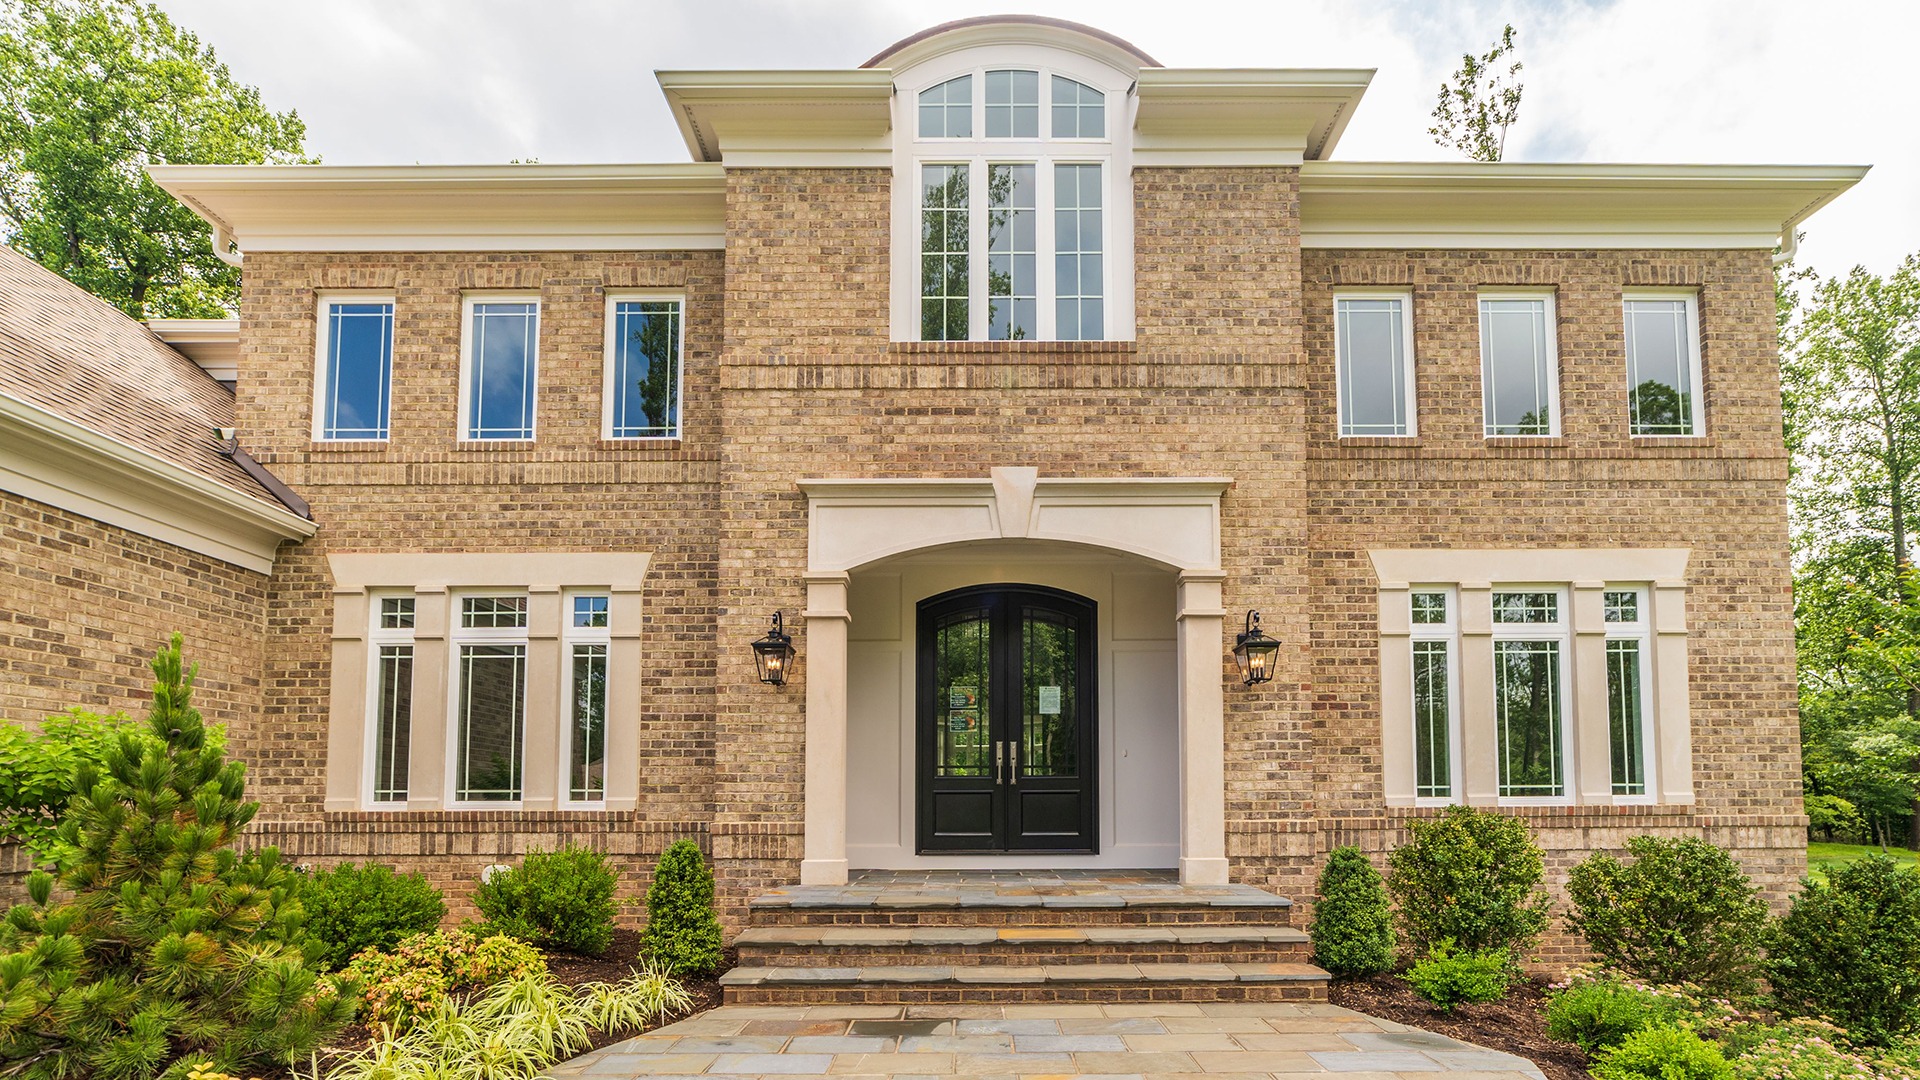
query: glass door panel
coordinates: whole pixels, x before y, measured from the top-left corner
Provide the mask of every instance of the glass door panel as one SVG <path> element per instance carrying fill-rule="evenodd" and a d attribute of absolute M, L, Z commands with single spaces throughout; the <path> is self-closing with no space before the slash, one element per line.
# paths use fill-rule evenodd
<path fill-rule="evenodd" d="M 993 637 L 989 610 L 980 609 L 946 616 L 937 627 L 935 649 L 935 688 L 934 772 L 937 777 L 989 777 L 993 770 L 992 649 Z"/>
<path fill-rule="evenodd" d="M 1078 775 L 1078 685 L 1079 648 L 1077 628 L 1060 613 L 1029 608 L 1023 612 L 1021 635 L 1023 653 L 1022 676 L 1023 701 L 1018 772 L 1021 777 L 1069 777 Z"/>

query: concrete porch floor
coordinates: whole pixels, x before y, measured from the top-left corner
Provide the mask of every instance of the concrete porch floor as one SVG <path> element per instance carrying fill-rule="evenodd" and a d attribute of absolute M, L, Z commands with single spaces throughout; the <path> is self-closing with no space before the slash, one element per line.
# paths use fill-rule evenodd
<path fill-rule="evenodd" d="M 1248 885 L 1181 885 L 1175 871 L 1151 869 L 1091 870 L 980 870 L 861 870 L 852 872 L 846 885 L 797 885 L 769 891 L 752 899 L 754 908 L 860 907 L 1034 907 L 1116 908 L 1142 906 L 1250 907 L 1290 908 L 1291 900 Z"/>
<path fill-rule="evenodd" d="M 1148 1004 L 725 1006 L 560 1064 L 546 1074 L 558 1080 L 685 1077 L 722 1078 L 821 1076 L 838 1078 L 979 1077 L 1190 1077 L 1194 1080 L 1233 1080 L 1237 1078 L 1378 1080 L 1444 1074 L 1463 1080 L 1545 1080 L 1531 1061 L 1330 1005 L 1270 1003 Z"/>

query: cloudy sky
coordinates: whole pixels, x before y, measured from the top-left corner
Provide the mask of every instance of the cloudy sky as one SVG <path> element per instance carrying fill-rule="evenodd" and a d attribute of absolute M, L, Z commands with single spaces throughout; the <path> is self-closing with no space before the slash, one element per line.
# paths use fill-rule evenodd
<path fill-rule="evenodd" d="M 198 34 L 275 108 L 297 108 L 308 124 L 308 147 L 329 163 L 651 162 L 689 159 L 651 73 L 660 68 L 853 67 L 898 38 L 947 19 L 1019 9 L 1089 23 L 1125 37 L 1169 66 L 1371 67 L 1379 71 L 1334 156 L 1348 161 L 1449 158 L 1425 133 L 1437 88 L 1465 50 L 1485 50 L 1507 21 L 1516 26 L 1527 92 L 1507 160 L 1872 164 L 1870 177 L 1808 224 L 1802 259 L 1827 275 L 1861 264 L 1883 273 L 1920 247 L 1920 79 L 1915 76 L 1920 0 L 1499 0 L 1348 2 L 1329 0 L 951 0 L 435 0 L 159 0 L 161 7 Z"/>

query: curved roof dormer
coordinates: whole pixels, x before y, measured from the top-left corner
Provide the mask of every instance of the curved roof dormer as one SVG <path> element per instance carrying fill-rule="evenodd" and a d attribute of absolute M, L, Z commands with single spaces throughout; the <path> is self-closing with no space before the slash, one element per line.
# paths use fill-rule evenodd
<path fill-rule="evenodd" d="M 1137 71 L 1144 67 L 1160 67 L 1159 62 L 1130 42 L 1099 29 L 1079 23 L 1040 16 L 1010 14 L 959 19 L 931 27 L 892 44 L 860 66 L 864 69 L 884 68 L 898 72 L 948 52 L 974 47 L 1039 44 L 1076 52 L 1120 70 Z"/>

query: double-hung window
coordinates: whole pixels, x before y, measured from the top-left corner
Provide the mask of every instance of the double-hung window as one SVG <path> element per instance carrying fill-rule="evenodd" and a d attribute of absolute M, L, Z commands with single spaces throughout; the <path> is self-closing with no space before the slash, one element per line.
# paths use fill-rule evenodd
<path fill-rule="evenodd" d="M 454 802 L 459 803 L 518 803 L 522 797 L 528 640 L 528 597 L 523 595 L 464 595 L 457 600 L 458 621 L 452 633 L 455 692 L 449 696 L 453 703 Z"/>
<path fill-rule="evenodd" d="M 606 795 L 606 753 L 610 631 L 608 594 L 572 594 L 568 599 L 563 637 L 566 695 L 563 716 L 566 803 L 602 804 Z"/>
<path fill-rule="evenodd" d="M 1624 296 L 1625 346 L 1630 427 L 1632 436 L 1695 436 L 1703 434 L 1701 372 L 1696 294 L 1656 290 L 1628 291 Z"/>
<path fill-rule="evenodd" d="M 1561 800 L 1567 796 L 1568 753 L 1566 665 L 1568 646 L 1568 613 L 1563 591 L 1556 588 L 1497 589 L 1492 593 L 1493 681 L 1499 797 L 1514 800 Z"/>
<path fill-rule="evenodd" d="M 391 297 L 324 295 L 319 305 L 318 364 L 316 383 L 315 438 L 321 441 L 386 440 L 389 436 L 393 356 L 394 304 Z"/>
<path fill-rule="evenodd" d="M 1647 736 L 1648 690 L 1646 675 L 1649 640 L 1645 595 L 1642 589 L 1610 586 L 1603 593 L 1605 630 L 1608 715 L 1612 794 L 1620 800 L 1639 800 L 1650 796 L 1650 741 Z"/>
<path fill-rule="evenodd" d="M 1557 436 L 1559 432 L 1558 405 L 1558 381 L 1553 294 L 1485 293 L 1479 301 L 1484 436 Z"/>
<path fill-rule="evenodd" d="M 366 789 L 373 804 L 404 804 L 408 798 L 411 754 L 415 608 L 415 596 L 376 596 L 368 642 L 371 654 L 370 706 L 372 749 L 368 762 L 371 773 Z"/>
<path fill-rule="evenodd" d="M 604 431 L 608 439 L 678 439 L 681 434 L 681 412 L 683 381 L 683 299 L 677 296 L 617 295 L 609 296 L 607 311 L 608 328 Z"/>
<path fill-rule="evenodd" d="M 1456 673 L 1458 637 L 1455 597 L 1450 588 L 1420 587 L 1410 591 L 1415 795 L 1420 802 L 1445 803 L 1457 800 L 1458 691 Z"/>
<path fill-rule="evenodd" d="M 913 178 L 911 252 L 912 335 L 926 341 L 981 340 L 1099 340 L 1115 335 L 1114 312 L 1118 300 L 1113 261 L 1119 238 L 1110 208 L 1115 182 L 1114 141 L 1109 137 L 1106 90 L 1052 71 L 1026 69 L 983 69 L 929 85 L 915 96 L 916 135 L 902 171 Z"/>
<path fill-rule="evenodd" d="M 1334 296 L 1335 319 L 1336 391 L 1339 431 L 1341 437 L 1410 436 L 1417 434 L 1413 372 L 1413 343 L 1410 294 L 1404 291 L 1368 291 L 1340 291 Z"/>
<path fill-rule="evenodd" d="M 462 440 L 532 441 L 535 433 L 539 307 L 538 296 L 468 296 L 464 302 L 466 319 L 460 386 L 460 407 Z"/>

